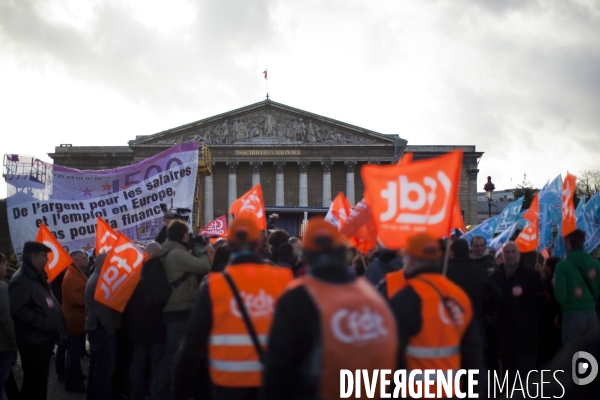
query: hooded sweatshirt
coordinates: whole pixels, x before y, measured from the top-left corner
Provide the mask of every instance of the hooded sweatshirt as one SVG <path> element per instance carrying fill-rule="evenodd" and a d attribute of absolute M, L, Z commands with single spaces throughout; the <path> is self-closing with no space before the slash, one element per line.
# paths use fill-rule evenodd
<path fill-rule="evenodd" d="M 595 301 L 600 293 L 600 263 L 592 258 L 585 250 L 573 250 L 567 254 L 566 258 L 558 263 L 556 268 L 555 275 L 556 282 L 555 291 L 555 297 L 561 308 L 563 315 L 570 315 L 581 312 L 595 311 Z"/>

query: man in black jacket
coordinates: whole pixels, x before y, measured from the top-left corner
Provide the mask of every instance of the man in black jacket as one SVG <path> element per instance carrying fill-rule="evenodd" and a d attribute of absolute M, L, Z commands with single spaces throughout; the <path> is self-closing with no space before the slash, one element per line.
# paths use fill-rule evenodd
<path fill-rule="evenodd" d="M 24 375 L 21 391 L 24 399 L 46 399 L 50 361 L 55 342 L 61 338 L 66 337 L 64 316 L 61 307 L 50 289 L 44 269 L 48 261 L 47 253 L 51 252 L 50 248 L 41 243 L 29 241 L 25 243 L 23 249 L 23 261 L 22 266 L 15 274 L 9 283 L 9 289 L 11 312 L 15 325 L 16 337 Z"/>
<path fill-rule="evenodd" d="M 471 246 L 471 256 L 476 266 L 486 271 L 490 274 L 497 268 L 497 264 L 492 253 L 491 255 L 487 246 L 487 242 L 485 238 L 481 236 L 474 236 L 471 240 L 470 244 Z"/>
<path fill-rule="evenodd" d="M 499 351 L 504 370 L 513 373 L 518 370 L 521 376 L 536 368 L 538 348 L 538 313 L 541 307 L 547 299 L 540 274 L 536 271 L 522 265 L 518 248 L 514 242 L 507 242 L 503 247 L 503 252 L 505 263 L 493 273 L 492 280 L 502 292 L 502 298 L 499 305 L 499 312 L 496 327 L 499 340 Z"/>

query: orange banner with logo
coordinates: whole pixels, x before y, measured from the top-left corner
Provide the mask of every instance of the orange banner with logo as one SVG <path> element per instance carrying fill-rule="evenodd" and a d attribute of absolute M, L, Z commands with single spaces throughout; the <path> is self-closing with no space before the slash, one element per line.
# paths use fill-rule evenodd
<path fill-rule="evenodd" d="M 576 185 L 576 176 L 568 173 L 563 183 L 561 199 L 562 203 L 562 230 L 561 234 L 563 237 L 577 229 L 576 224 L 575 212 L 573 200 L 573 196 Z"/>
<path fill-rule="evenodd" d="M 427 232 L 436 237 L 441 238 L 449 234 L 460 180 L 462 150 L 456 150 L 445 155 L 431 159 L 413 162 L 406 165 L 397 164 L 380 166 L 376 165 L 364 165 L 361 171 L 365 188 L 365 199 L 371 210 L 372 218 L 377 231 L 378 241 L 388 249 L 404 248 L 407 238 L 417 233 Z"/>
<path fill-rule="evenodd" d="M 458 200 L 459 199 L 456 199 L 455 204 L 454 211 L 453 211 L 451 228 L 458 229 L 462 231 L 462 233 L 468 232 L 467 231 L 466 226 L 464 222 L 463 216 L 460 208 L 460 204 Z"/>
<path fill-rule="evenodd" d="M 113 244 L 113 248 L 108 253 L 100 274 L 94 297 L 95 300 L 104 305 L 117 311 L 122 312 L 141 278 L 141 270 L 144 259 L 147 256 L 145 252 L 133 244 L 130 239 L 123 235 L 119 235 L 117 241 Z"/>
<path fill-rule="evenodd" d="M 48 260 L 44 270 L 48 276 L 48 282 L 52 282 L 62 271 L 70 265 L 73 261 L 70 255 L 62 246 L 50 231 L 44 223 L 42 223 L 39 228 L 36 238 L 36 241 L 42 243 L 51 249 L 52 253 L 48 253 Z"/>
<path fill-rule="evenodd" d="M 330 210 L 331 214 L 340 225 L 336 225 L 339 230 L 344 227 L 349 216 L 351 211 L 351 206 L 349 201 L 341 191 L 336 197 L 330 206 Z"/>
<path fill-rule="evenodd" d="M 107 222 L 102 219 L 102 217 L 98 217 L 97 221 L 96 234 L 95 254 L 98 255 L 98 254 L 107 253 L 111 250 L 114 244 L 118 240 L 119 234 L 114 231 Z"/>
<path fill-rule="evenodd" d="M 529 252 L 537 250 L 539 239 L 539 207 L 538 194 L 536 193 L 528 211 L 523 214 L 523 218 L 529 222 L 517 238 L 515 242 L 521 252 Z"/>
<path fill-rule="evenodd" d="M 267 226 L 266 217 L 264 206 L 263 196 L 261 184 L 259 183 L 232 203 L 229 212 L 234 218 L 238 216 L 244 216 L 255 220 L 260 230 L 266 230 Z"/>

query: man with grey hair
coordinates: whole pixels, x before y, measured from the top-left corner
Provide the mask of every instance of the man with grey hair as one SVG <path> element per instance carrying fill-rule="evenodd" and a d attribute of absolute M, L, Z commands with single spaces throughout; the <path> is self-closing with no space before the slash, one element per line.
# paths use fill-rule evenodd
<path fill-rule="evenodd" d="M 547 298 L 540 274 L 535 270 L 522 265 L 519 249 L 514 242 L 506 242 L 503 247 L 504 264 L 497 269 L 492 275 L 492 280 L 502 292 L 502 297 L 499 301 L 499 314 L 496 323 L 500 359 L 504 370 L 512 373 L 519 372 L 521 376 L 536 368 L 537 364 L 538 342 L 538 312 Z"/>
<path fill-rule="evenodd" d="M 116 341 L 116 331 L 121 322 L 122 314 L 97 302 L 94 297 L 98 282 L 107 254 L 103 253 L 96 257 L 95 269 L 87 283 L 85 293 L 86 318 L 84 327 L 88 333 L 91 354 L 88 378 L 88 398 L 104 400 L 109 400 L 112 395 L 112 377 L 115 365 Z"/>
<path fill-rule="evenodd" d="M 154 241 L 150 241 L 145 247 L 145 250 L 149 257 L 159 256 L 160 254 L 160 246 L 161 246 L 158 242 Z"/>

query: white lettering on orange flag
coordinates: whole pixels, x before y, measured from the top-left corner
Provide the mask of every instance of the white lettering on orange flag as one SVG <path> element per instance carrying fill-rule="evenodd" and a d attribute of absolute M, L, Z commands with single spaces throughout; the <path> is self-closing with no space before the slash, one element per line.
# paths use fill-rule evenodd
<path fill-rule="evenodd" d="M 104 221 L 100 216 L 97 220 L 96 235 L 96 247 L 95 254 L 108 253 L 112 249 L 113 245 L 117 240 L 119 235 L 111 228 L 109 224 Z"/>
<path fill-rule="evenodd" d="M 379 166 L 375 165 L 364 165 L 361 171 L 365 188 L 365 199 L 370 208 L 380 243 L 390 249 L 402 248 L 406 243 L 407 238 L 415 233 L 426 232 L 438 238 L 446 236 L 450 230 L 460 177 L 462 150 L 456 150 L 445 155 L 431 159 L 413 162 L 405 165 L 400 164 Z"/>
<path fill-rule="evenodd" d="M 576 184 L 576 176 L 568 173 L 563 183 L 561 198 L 562 206 L 562 213 L 563 217 L 562 222 L 562 229 L 561 233 L 563 237 L 577 229 L 576 224 L 575 211 L 573 201 L 573 196 Z"/>
<path fill-rule="evenodd" d="M 521 252 L 529 252 L 534 251 L 537 249 L 539 241 L 539 207 L 538 194 L 536 193 L 528 211 L 523 214 L 523 218 L 528 221 L 527 225 L 519 235 L 515 242 Z"/>
<path fill-rule="evenodd" d="M 208 223 L 199 233 L 200 235 L 212 237 L 225 237 L 225 233 L 228 231 L 227 220 L 225 215 L 223 215 Z"/>
<path fill-rule="evenodd" d="M 48 282 L 52 281 L 66 268 L 70 265 L 73 261 L 70 255 L 62 246 L 50 231 L 44 223 L 42 223 L 39 229 L 36 237 L 36 241 L 44 244 L 52 250 L 48 255 L 48 260 L 44 270 L 48 276 Z"/>
<path fill-rule="evenodd" d="M 255 220 L 260 230 L 265 230 L 267 227 L 262 190 L 260 183 L 252 188 L 234 202 L 232 204 L 229 211 L 231 215 L 237 217 L 243 215 Z"/>
<path fill-rule="evenodd" d="M 120 235 L 107 256 L 101 271 L 94 297 L 96 301 L 122 313 L 141 277 L 141 269 L 146 253 L 136 246 L 124 235 Z"/>
<path fill-rule="evenodd" d="M 348 200 L 342 192 L 340 192 L 333 201 L 327 214 L 325 220 L 331 223 L 336 226 L 340 230 L 344 226 L 349 215 L 351 210 L 351 206 Z"/>

